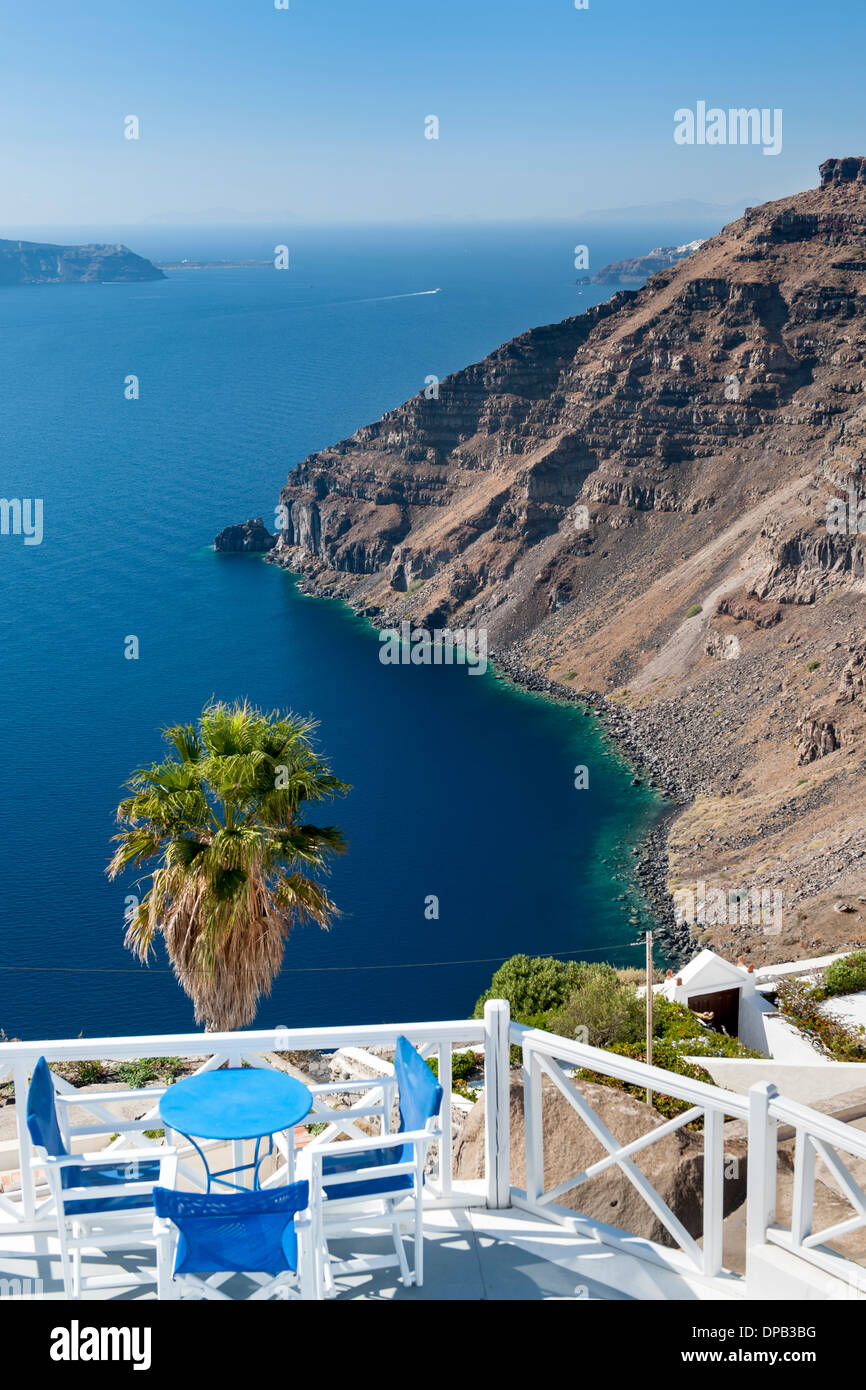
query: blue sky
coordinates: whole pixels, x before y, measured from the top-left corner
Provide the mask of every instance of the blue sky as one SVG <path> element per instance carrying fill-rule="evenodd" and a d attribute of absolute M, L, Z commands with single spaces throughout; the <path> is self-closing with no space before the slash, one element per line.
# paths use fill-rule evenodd
<path fill-rule="evenodd" d="M 584 12 L 565 0 L 291 0 L 289 10 L 276 10 L 272 0 L 77 0 L 74 4 L 0 0 L 0 228 L 101 223 L 252 221 L 332 222 L 568 218 L 583 210 L 692 197 L 713 203 L 758 202 L 813 185 L 821 158 L 866 152 L 863 66 L 866 8 L 861 0 L 729 0 L 717 5 L 656 0 L 591 0 Z M 673 112 L 701 100 L 718 105 L 783 108 L 783 152 L 772 158 L 756 147 L 675 146 Z M 140 140 L 123 139 L 123 119 L 132 113 L 141 119 Z M 424 118 L 434 113 L 441 123 L 438 141 L 424 139 Z"/>

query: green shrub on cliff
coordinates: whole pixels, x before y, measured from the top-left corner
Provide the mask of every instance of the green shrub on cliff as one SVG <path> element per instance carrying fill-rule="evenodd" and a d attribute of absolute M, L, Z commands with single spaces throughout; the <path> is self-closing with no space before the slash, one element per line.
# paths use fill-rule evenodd
<path fill-rule="evenodd" d="M 482 1017 L 485 1003 L 490 999 L 508 999 L 512 1018 L 520 1022 L 528 1022 L 531 1017 L 535 1026 L 543 1026 L 538 1020 L 538 1016 L 563 1006 L 570 996 L 584 963 L 564 962 L 551 957 L 530 957 L 519 953 L 505 961 L 494 974 L 489 988 L 476 1002 L 474 1017 Z"/>
<path fill-rule="evenodd" d="M 824 971 L 822 985 L 825 997 L 856 992 L 866 989 L 866 951 L 860 950 L 830 964 Z"/>
<path fill-rule="evenodd" d="M 644 973 L 635 969 L 619 970 L 606 963 L 562 962 L 549 958 L 530 958 L 522 954 L 505 962 L 494 975 L 490 989 L 479 999 L 474 1016 L 480 1017 L 487 998 L 508 998 L 516 1021 L 567 1037 L 575 1037 L 624 1057 L 645 1061 L 645 999 L 635 993 Z M 686 1005 L 672 1002 L 657 993 L 653 1006 L 653 1064 L 679 1075 L 708 1082 L 712 1076 L 696 1062 L 686 1062 L 685 1057 L 758 1057 L 762 1054 L 746 1048 L 737 1038 L 706 1028 Z M 646 1097 L 646 1089 L 588 1069 L 579 1069 L 577 1077 L 629 1092 L 641 1100 Z M 689 1104 L 653 1090 L 653 1105 L 666 1119 L 682 1113 Z M 522 1065 L 522 1049 L 516 1045 L 511 1048 L 512 1066 Z M 693 1122 L 688 1128 L 702 1128 L 702 1120 Z"/>
<path fill-rule="evenodd" d="M 597 1047 L 607 1048 L 615 1044 L 630 1044 L 638 1042 L 645 1033 L 645 1002 L 637 996 L 634 989 L 620 980 L 615 969 L 607 965 L 594 964 L 587 967 L 565 1005 L 558 1010 L 552 1011 L 549 1017 L 549 1030 L 566 1037 L 575 1037 Z"/>
<path fill-rule="evenodd" d="M 780 981 L 777 993 L 777 1006 L 784 1016 L 805 1034 L 818 1051 L 842 1061 L 863 1063 L 866 1059 L 866 1030 L 823 1010 L 821 1006 L 828 996 L 826 973 L 822 982 L 816 985 L 799 977 Z M 833 977 L 837 984 L 855 978 L 853 966 L 848 976 L 838 969 Z M 838 967 L 846 966 L 849 959 L 834 963 Z M 838 988 L 829 993 L 845 993 L 845 989 Z"/>
<path fill-rule="evenodd" d="M 477 1002 L 474 1017 L 481 1017 L 487 999 L 508 998 L 513 1019 L 525 1025 L 584 1040 L 595 1046 L 608 1047 L 614 1042 L 631 1043 L 642 1037 L 644 1032 L 645 1004 L 635 993 L 636 971 L 620 972 L 606 962 L 563 962 L 550 957 L 530 957 L 518 955 L 509 959 L 495 972 L 490 987 Z"/>

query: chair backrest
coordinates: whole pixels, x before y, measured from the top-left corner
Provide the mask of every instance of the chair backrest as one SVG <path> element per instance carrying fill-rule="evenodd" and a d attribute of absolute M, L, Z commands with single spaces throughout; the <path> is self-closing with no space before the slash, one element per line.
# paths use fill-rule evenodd
<path fill-rule="evenodd" d="M 56 1113 L 54 1085 L 52 1076 L 45 1058 L 40 1056 L 33 1071 L 27 1096 L 26 1115 L 28 1129 L 33 1143 L 46 1151 L 48 1155 L 56 1157 L 66 1155 L 68 1151 L 63 1141 Z"/>
<path fill-rule="evenodd" d="M 297 1238 L 293 1217 L 309 1205 L 309 1186 L 305 1180 L 273 1189 L 217 1195 L 178 1191 L 157 1186 L 152 1191 L 157 1216 L 169 1219 L 178 1227 L 180 1234 L 174 1274 L 226 1271 L 277 1274 L 285 1270 L 297 1271 Z"/>
<path fill-rule="evenodd" d="M 401 1131 L 424 1130 L 431 1119 L 439 1113 L 443 1094 L 442 1088 L 430 1068 L 404 1035 L 397 1038 L 394 1060 L 394 1068 L 398 1083 L 398 1097 Z"/>

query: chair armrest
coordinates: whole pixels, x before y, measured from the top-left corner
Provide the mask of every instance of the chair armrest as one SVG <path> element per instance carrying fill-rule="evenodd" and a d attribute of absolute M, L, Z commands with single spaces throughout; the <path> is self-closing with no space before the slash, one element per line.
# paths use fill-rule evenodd
<path fill-rule="evenodd" d="M 441 1130 L 426 1130 L 406 1131 L 371 1137 L 368 1139 L 343 1141 L 320 1145 L 309 1144 L 301 1152 L 312 1159 L 320 1155 L 332 1156 L 336 1154 L 345 1155 L 364 1152 L 385 1147 L 397 1147 L 407 1143 L 431 1142 L 441 1138 Z"/>
<path fill-rule="evenodd" d="M 159 1185 L 168 1188 L 174 1188 L 176 1180 L 178 1161 L 177 1149 L 165 1148 L 160 1158 Z"/>
<path fill-rule="evenodd" d="M 54 1100 L 56 1105 L 79 1106 L 87 1108 L 88 1103 L 100 1105 L 143 1098 L 152 1098 L 158 1100 L 167 1090 L 168 1086 L 157 1086 L 152 1087 L 124 1090 L 119 1090 L 115 1092 L 82 1092 L 74 1094 L 55 1092 Z"/>
<path fill-rule="evenodd" d="M 57 1156 L 45 1155 L 38 1156 L 36 1160 L 37 1166 L 44 1168 L 62 1168 L 70 1166 L 83 1167 L 102 1167 L 128 1164 L 134 1162 L 154 1162 L 177 1157 L 177 1150 L 173 1148 L 151 1148 L 135 1150 L 106 1150 L 90 1154 L 70 1154 Z"/>

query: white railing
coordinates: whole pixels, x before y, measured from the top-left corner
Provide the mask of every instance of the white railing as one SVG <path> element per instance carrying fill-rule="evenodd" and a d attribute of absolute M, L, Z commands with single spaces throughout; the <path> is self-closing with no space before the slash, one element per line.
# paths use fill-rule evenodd
<path fill-rule="evenodd" d="M 501 1028 L 487 1037 L 488 1020 L 459 1020 L 438 1022 L 299 1029 L 283 1028 L 226 1033 L 169 1034 L 0 1044 L 0 1082 L 11 1079 L 14 1085 L 21 1189 L 16 1194 L 0 1194 L 0 1218 L 4 1235 L 44 1230 L 41 1176 L 35 1167 L 26 1121 L 26 1101 L 31 1071 L 41 1055 L 52 1068 L 59 1063 L 78 1061 L 116 1062 L 173 1057 L 201 1060 L 195 1071 L 208 1071 L 224 1066 L 271 1067 L 279 1063 L 274 1053 L 339 1050 L 345 1047 L 392 1047 L 403 1033 L 425 1057 L 436 1057 L 442 1093 L 442 1137 L 438 1145 L 438 1168 L 428 1184 L 427 1200 L 433 1205 L 503 1204 L 501 1182 L 488 1191 L 489 1183 L 454 1181 L 452 1143 L 452 1053 L 473 1047 L 488 1054 L 501 1046 Z M 145 1137 L 145 1131 L 163 1127 L 157 1107 L 166 1087 L 124 1088 L 119 1085 L 106 1092 L 84 1092 L 54 1073 L 58 1115 L 65 1144 L 74 1151 L 85 1141 L 104 1135 L 110 1137 L 106 1149 L 153 1145 L 156 1154 L 163 1141 Z M 326 1130 L 310 1142 L 328 1142 L 338 1131 L 354 1137 L 368 1137 L 357 1125 L 358 1119 L 377 1120 L 383 1133 L 389 1127 L 394 1091 L 391 1066 L 374 1058 L 385 1072 L 371 1081 L 310 1084 L 314 1104 L 303 1125 L 325 1123 Z M 134 1120 L 116 1115 L 112 1107 L 134 1100 L 153 1102 L 143 1116 Z M 276 1147 L 291 1175 L 294 1165 L 294 1133 L 275 1136 Z M 195 1150 L 179 1143 L 180 1166 L 190 1180 L 198 1184 L 202 1175 L 185 1164 Z M 358 1092 L 358 1099 L 347 1108 L 334 1109 L 333 1098 Z M 85 1123 L 71 1123 L 72 1106 L 88 1115 Z M 485 1087 L 485 1104 L 491 1104 L 497 1093 Z M 241 1162 L 241 1141 L 235 1141 L 234 1161 Z M 496 1133 L 496 1119 L 489 1128 Z"/>
<path fill-rule="evenodd" d="M 866 1227 L 866 1192 L 839 1154 L 866 1161 L 866 1132 L 779 1095 L 773 1083 L 762 1083 L 750 1089 L 749 1151 L 750 1174 L 747 1245 L 753 1251 L 768 1243 L 781 1247 L 859 1292 L 866 1293 L 866 1266 L 829 1247 L 831 1242 Z M 823 1163 L 825 1178 L 849 1205 L 853 1215 L 821 1230 L 814 1230 L 816 1165 Z M 795 1140 L 794 1171 L 790 1226 L 779 1224 L 776 1214 L 778 1155 L 778 1142 L 790 1138 Z M 790 1126 L 787 1132 L 779 1126 Z"/>
<path fill-rule="evenodd" d="M 725 1275 L 722 1244 L 725 1116 L 747 1119 L 748 1103 L 744 1096 L 556 1035 L 515 1024 L 510 1029 L 511 1041 L 522 1048 L 526 1158 L 526 1191 L 513 1193 L 514 1203 L 574 1227 L 646 1260 L 710 1278 Z M 698 1118 L 703 1120 L 703 1203 L 702 1244 L 688 1231 L 635 1162 L 635 1157 Z M 616 1139 L 579 1090 L 571 1073 L 578 1068 L 594 1073 L 602 1084 L 607 1076 L 685 1102 L 689 1109 L 624 1145 Z M 632 1184 L 676 1245 L 674 1249 L 589 1219 L 559 1203 L 561 1197 L 616 1166 Z M 547 1190 L 545 1183 L 543 1086 L 545 1077 L 557 1089 L 606 1152 L 604 1157 Z"/>
<path fill-rule="evenodd" d="M 32 1067 L 41 1055 L 52 1065 L 74 1061 L 124 1061 L 175 1056 L 199 1061 L 199 1072 L 223 1066 L 280 1066 L 276 1053 L 392 1047 L 402 1033 L 427 1057 L 436 1057 L 444 1095 L 438 1168 L 425 1188 L 425 1205 L 518 1207 L 676 1274 L 711 1282 L 730 1291 L 749 1287 L 748 1259 L 771 1246 L 866 1293 L 866 1268 L 830 1248 L 830 1243 L 866 1226 L 866 1192 L 839 1155 L 866 1161 L 866 1133 L 778 1095 L 772 1084 L 760 1083 L 745 1096 L 562 1037 L 510 1023 L 508 1003 L 488 1002 L 483 1019 L 328 1028 L 276 1029 L 218 1034 L 188 1034 L 0 1044 L 0 1083 L 12 1079 L 15 1091 L 21 1183 L 17 1194 L 0 1194 L 0 1225 L 3 1235 L 47 1232 L 49 1222 L 40 1175 L 35 1171 L 26 1122 L 26 1096 Z M 83 1092 L 55 1073 L 59 1117 L 66 1144 L 74 1149 L 106 1135 L 109 1149 L 162 1143 L 144 1132 L 163 1127 L 157 1111 L 164 1086 Z M 356 1054 L 356 1060 L 369 1062 L 370 1078 L 310 1085 L 314 1107 L 303 1123 L 327 1126 L 311 1143 L 327 1143 L 339 1134 L 367 1138 L 357 1122 L 372 1122 L 384 1133 L 390 1126 L 396 1089 L 391 1065 L 377 1056 Z M 701 1230 L 691 1233 L 636 1164 L 640 1154 L 698 1118 L 703 1122 L 703 1194 Z M 455 1178 L 452 1147 L 452 1053 L 470 1048 L 484 1053 L 485 1170 L 482 1182 Z M 683 1101 L 685 1111 L 625 1144 L 615 1138 L 574 1082 L 578 1069 Z M 671 1239 L 670 1247 L 602 1223 L 560 1201 L 590 1180 L 616 1168 L 628 1179 Z M 725 1119 L 730 1117 L 748 1124 L 747 1272 L 745 1281 L 725 1268 L 723 1245 L 725 1154 Z M 545 1185 L 544 1082 L 565 1099 L 602 1148 L 598 1160 L 549 1187 Z M 526 1189 L 511 1186 L 510 1047 L 521 1048 L 525 1130 Z M 823 1230 L 812 1230 L 817 1162 L 850 1204 L 853 1216 Z M 789 1228 L 776 1221 L 778 1144 L 789 1137 L 796 1138 L 793 1209 Z M 292 1176 L 295 1159 L 294 1133 L 276 1136 L 277 1166 L 265 1180 L 269 1184 Z M 113 1108 L 132 1099 L 148 1103 L 147 1113 L 134 1121 L 117 1115 Z M 194 1153 L 174 1136 L 182 1165 Z M 335 1095 L 354 1097 L 346 1108 L 334 1107 Z M 87 1120 L 72 1122 L 72 1110 L 83 1110 Z M 201 1182 L 201 1174 L 185 1167 L 190 1181 Z M 243 1161 L 238 1147 L 232 1161 Z"/>

